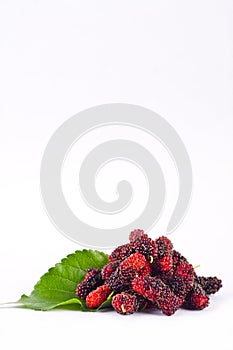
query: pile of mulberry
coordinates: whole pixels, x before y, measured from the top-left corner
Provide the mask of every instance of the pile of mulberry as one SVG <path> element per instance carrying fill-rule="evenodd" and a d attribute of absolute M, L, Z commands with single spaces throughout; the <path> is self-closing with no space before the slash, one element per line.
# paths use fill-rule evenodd
<path fill-rule="evenodd" d="M 129 234 L 129 242 L 118 247 L 109 255 L 109 263 L 104 266 L 101 270 L 93 267 L 88 269 L 82 282 L 76 286 L 76 293 L 79 298 L 85 301 L 87 309 L 98 309 L 105 301 L 109 300 L 104 306 L 111 304 L 114 310 L 118 313 L 123 315 L 127 315 L 147 309 L 159 311 L 168 316 L 172 315 L 180 308 L 192 310 L 202 310 L 208 306 L 210 302 L 210 294 L 215 294 L 222 286 L 222 281 L 216 277 L 210 277 L 198 276 L 194 267 L 182 254 L 173 249 L 173 243 L 165 236 L 161 236 L 154 240 L 149 237 L 142 229 L 136 229 Z"/>

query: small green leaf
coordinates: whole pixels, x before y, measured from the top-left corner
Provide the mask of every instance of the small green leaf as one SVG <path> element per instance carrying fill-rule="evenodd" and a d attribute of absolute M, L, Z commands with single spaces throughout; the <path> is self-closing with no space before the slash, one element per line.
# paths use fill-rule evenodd
<path fill-rule="evenodd" d="M 98 251 L 88 250 L 82 250 L 69 255 L 54 267 L 50 268 L 48 272 L 43 275 L 35 286 L 30 296 L 22 295 L 19 301 L 18 301 L 22 306 L 36 310 L 42 310 L 44 311 L 52 309 L 56 307 L 63 307 L 73 305 L 78 310 L 86 310 L 85 303 L 77 297 L 75 292 L 77 284 L 82 281 L 88 269 L 93 267 L 101 269 L 106 264 L 109 262 L 108 255 Z"/>

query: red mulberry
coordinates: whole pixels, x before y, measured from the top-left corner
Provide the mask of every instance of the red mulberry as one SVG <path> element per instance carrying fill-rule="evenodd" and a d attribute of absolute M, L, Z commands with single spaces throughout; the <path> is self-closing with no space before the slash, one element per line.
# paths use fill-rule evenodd
<path fill-rule="evenodd" d="M 155 272 L 155 274 L 162 272 L 166 272 L 171 270 L 173 267 L 173 263 L 172 252 L 173 246 L 171 242 L 167 237 L 163 236 L 162 236 L 155 240 L 158 248 L 158 252 L 157 257 L 154 262 L 152 268 Z"/>
<path fill-rule="evenodd" d="M 105 301 L 106 301 L 111 292 L 111 291 L 107 285 L 102 285 L 88 294 L 86 298 L 86 303 L 87 307 L 92 309 L 97 308 Z"/>
<path fill-rule="evenodd" d="M 137 308 L 137 301 L 135 296 L 127 293 L 122 293 L 114 296 L 112 301 L 112 305 L 115 310 L 116 311 L 121 314 L 125 315 L 132 314 Z"/>
<path fill-rule="evenodd" d="M 155 241 L 157 245 L 158 249 L 158 258 L 162 258 L 163 257 L 171 254 L 172 252 L 173 247 L 172 243 L 167 237 L 163 236 L 162 236 L 155 240 Z"/>
<path fill-rule="evenodd" d="M 156 270 L 156 271 L 161 272 L 166 272 L 172 269 L 173 265 L 173 262 L 172 255 L 167 255 L 161 258 L 157 258 L 155 261 L 155 264 L 153 265 Z"/>
<path fill-rule="evenodd" d="M 149 275 L 151 271 L 150 266 L 144 255 L 143 255 L 139 253 L 134 253 L 120 263 L 120 269 L 123 276 L 128 277 L 132 279 L 138 275 Z"/>
<path fill-rule="evenodd" d="M 177 283 L 182 282 L 186 284 L 187 290 L 189 290 L 191 289 L 194 282 L 195 274 L 195 272 L 193 267 L 191 264 L 183 263 L 181 264 L 179 264 L 174 272 L 173 277 L 173 282 Z"/>
<path fill-rule="evenodd" d="M 206 294 L 204 290 L 201 286 L 201 285 L 195 282 L 193 288 L 191 292 L 186 296 L 185 301 L 183 305 L 184 308 L 194 310 L 201 310 L 207 307 L 209 303 L 209 298 Z"/>
<path fill-rule="evenodd" d="M 173 294 L 168 286 L 159 279 L 154 277 L 147 276 L 143 277 L 138 277 L 133 280 L 132 285 L 134 291 L 156 304 L 161 309 L 163 313 L 169 316 L 173 314 L 177 309 L 179 305 L 179 301 L 177 297 Z"/>
<path fill-rule="evenodd" d="M 168 282 L 169 287 L 172 291 L 179 299 L 180 306 L 182 305 L 186 296 L 191 290 L 193 286 L 194 282 L 195 275 L 194 270 L 191 264 L 186 263 L 182 263 L 177 266 L 177 267 L 172 277 Z"/>

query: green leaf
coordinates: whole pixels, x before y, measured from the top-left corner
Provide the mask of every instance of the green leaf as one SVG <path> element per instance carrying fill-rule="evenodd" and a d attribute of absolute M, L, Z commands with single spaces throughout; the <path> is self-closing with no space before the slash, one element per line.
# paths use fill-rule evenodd
<path fill-rule="evenodd" d="M 22 306 L 36 310 L 41 310 L 46 311 L 58 307 L 70 307 L 72 304 L 72 309 L 74 308 L 78 310 L 86 310 L 85 303 L 77 297 L 75 292 L 77 284 L 83 280 L 88 268 L 96 267 L 100 269 L 109 262 L 108 255 L 98 251 L 88 250 L 82 250 L 69 255 L 54 267 L 50 268 L 48 272 L 43 275 L 35 286 L 30 296 L 22 295 L 19 301 L 18 301 Z"/>

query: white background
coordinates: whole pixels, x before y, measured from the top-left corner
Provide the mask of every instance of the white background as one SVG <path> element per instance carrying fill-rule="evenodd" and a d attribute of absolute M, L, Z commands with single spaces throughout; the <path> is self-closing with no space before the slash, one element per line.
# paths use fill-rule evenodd
<path fill-rule="evenodd" d="M 212 298 L 210 307 L 202 312 L 179 311 L 172 317 L 148 314 L 137 314 L 125 317 L 112 312 L 86 313 L 58 310 L 44 313 L 21 309 L 0 309 L 0 349 L 11 349 L 73 348 L 81 346 L 105 349 L 129 347 L 133 348 L 194 349 L 233 349 L 231 329 L 233 305 L 232 267 L 233 263 L 232 245 L 233 221 L 232 217 L 233 187 L 232 137 L 233 127 L 233 24 L 233 3 L 229 0 L 130 1 L 20 0 L 0 0 L 0 187 L 1 234 L 0 239 L 0 302 L 15 301 L 24 293 L 29 293 L 35 283 L 44 272 L 69 253 L 82 248 L 59 233 L 47 217 L 40 198 L 39 179 L 40 163 L 44 149 L 53 132 L 69 117 L 86 108 L 99 104 L 114 102 L 122 102 L 138 104 L 154 110 L 174 126 L 186 145 L 192 162 L 194 178 L 193 198 L 186 218 L 171 238 L 176 248 L 186 255 L 194 265 L 200 263 L 199 274 L 216 275 L 222 278 L 224 286 L 220 293 Z M 156 226 L 150 234 L 154 237 L 164 232 Z M 99 184 L 104 198 L 104 184 L 109 183 L 102 179 Z M 168 175 L 168 184 L 173 179 L 176 188 L 177 179 Z"/>

